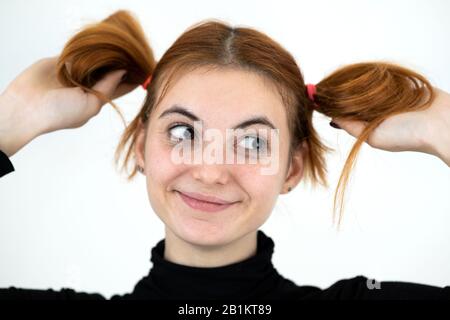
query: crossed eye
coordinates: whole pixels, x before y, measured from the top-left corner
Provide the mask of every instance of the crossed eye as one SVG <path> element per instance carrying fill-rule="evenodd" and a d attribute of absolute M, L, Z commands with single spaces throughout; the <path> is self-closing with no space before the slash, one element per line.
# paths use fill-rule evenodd
<path fill-rule="evenodd" d="M 191 126 L 182 124 L 177 124 L 169 129 L 169 134 L 172 141 L 177 142 L 181 142 L 185 140 L 192 140 L 195 136 L 194 130 Z M 240 141 L 239 145 L 240 145 L 247 149 L 260 151 L 261 150 L 267 148 L 266 140 L 258 136 L 251 135 L 247 135 Z"/>

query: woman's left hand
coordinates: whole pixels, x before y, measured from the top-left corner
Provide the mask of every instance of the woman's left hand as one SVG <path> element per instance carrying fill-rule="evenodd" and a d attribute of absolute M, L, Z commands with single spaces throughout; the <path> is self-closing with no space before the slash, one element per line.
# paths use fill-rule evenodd
<path fill-rule="evenodd" d="M 450 167 L 450 94 L 435 87 L 436 97 L 432 104 L 426 109 L 419 111 L 407 112 L 390 117 L 384 120 L 371 134 L 366 142 L 372 147 L 389 151 L 415 151 L 427 153 L 437 156 Z M 332 122 L 336 123 L 339 127 L 347 132 L 354 137 L 358 137 L 366 125 L 366 122 L 360 121 L 345 120 L 338 118 L 333 118 Z"/>

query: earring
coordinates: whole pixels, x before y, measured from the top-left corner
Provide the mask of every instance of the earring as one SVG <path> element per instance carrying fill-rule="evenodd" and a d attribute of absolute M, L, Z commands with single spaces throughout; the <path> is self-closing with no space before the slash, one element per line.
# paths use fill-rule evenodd
<path fill-rule="evenodd" d="M 290 192 L 292 190 L 291 187 L 288 187 L 288 192 Z"/>
<path fill-rule="evenodd" d="M 137 170 L 141 173 L 145 172 L 144 171 L 144 169 L 142 167 L 138 165 L 137 168 Z"/>

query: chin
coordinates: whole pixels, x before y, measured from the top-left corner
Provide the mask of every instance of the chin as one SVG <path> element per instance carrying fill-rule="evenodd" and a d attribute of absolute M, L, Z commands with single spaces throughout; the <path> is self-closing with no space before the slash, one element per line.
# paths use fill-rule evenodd
<path fill-rule="evenodd" d="M 168 215 L 164 221 L 168 228 L 180 238 L 185 241 L 194 245 L 203 246 L 217 246 L 224 245 L 233 241 L 237 234 L 236 215 L 239 212 L 234 208 L 228 208 L 232 211 L 226 212 L 219 212 L 207 213 L 195 210 L 186 206 L 185 204 L 180 202 L 179 199 L 175 199 L 175 206 L 168 206 L 172 209 L 165 213 Z"/>
<path fill-rule="evenodd" d="M 218 226 L 211 223 L 207 221 L 198 220 L 194 219 L 190 219 L 191 221 L 186 223 L 182 225 L 178 225 L 172 229 L 177 235 L 179 237 L 185 241 L 193 245 L 202 246 L 219 246 L 224 245 L 232 241 L 232 232 L 229 232 L 227 227 L 222 226 Z"/>

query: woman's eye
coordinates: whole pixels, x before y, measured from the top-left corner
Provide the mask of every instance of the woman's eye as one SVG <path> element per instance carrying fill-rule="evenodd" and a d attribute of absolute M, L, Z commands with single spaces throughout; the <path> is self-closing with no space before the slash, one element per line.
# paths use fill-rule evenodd
<path fill-rule="evenodd" d="M 245 136 L 243 140 L 241 140 L 240 145 L 247 149 L 249 149 L 252 151 L 258 151 L 264 150 L 267 148 L 267 144 L 265 140 L 262 138 L 255 136 Z"/>
<path fill-rule="evenodd" d="M 178 124 L 176 125 L 171 127 L 168 131 L 169 139 L 172 141 L 177 143 L 181 141 L 186 139 L 191 140 L 194 138 L 194 132 L 193 128 L 187 125 L 183 124 Z"/>

